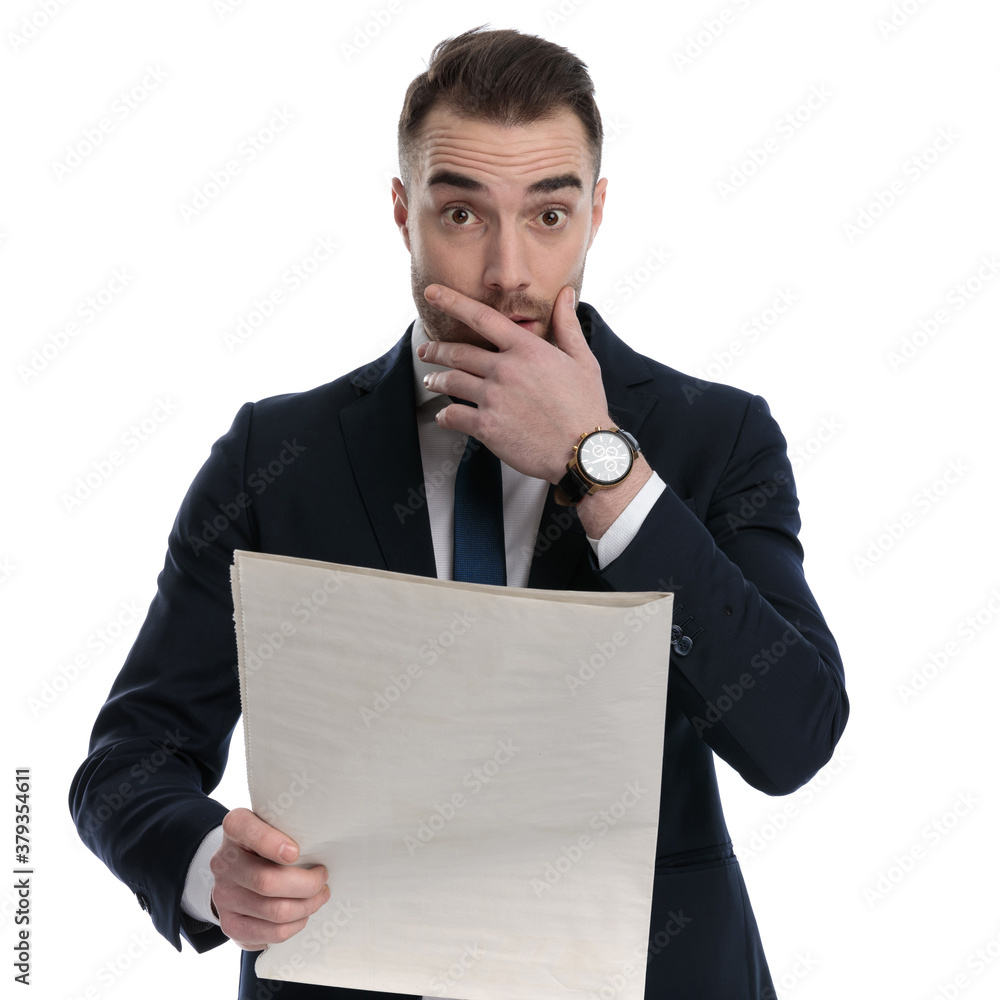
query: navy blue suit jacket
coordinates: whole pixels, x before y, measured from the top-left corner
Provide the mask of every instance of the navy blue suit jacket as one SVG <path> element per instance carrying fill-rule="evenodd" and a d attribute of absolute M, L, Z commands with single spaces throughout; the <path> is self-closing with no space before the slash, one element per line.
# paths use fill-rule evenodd
<path fill-rule="evenodd" d="M 784 440 L 763 399 L 736 389 L 693 379 L 633 351 L 615 335 L 591 306 L 581 302 L 577 314 L 602 371 L 611 416 L 632 434 L 667 487 L 626 550 L 601 572 L 574 511 L 555 507 L 550 489 L 528 578 L 530 588 L 675 592 L 675 607 L 646 997 L 766 1000 L 774 995 L 754 917 L 724 819 L 714 769 L 714 751 L 754 786 L 771 795 L 789 794 L 829 760 L 846 723 L 848 710 L 840 653 L 803 576 L 797 500 Z M 196 477 L 178 512 L 149 614 L 95 724 L 89 755 L 77 772 L 70 793 L 71 810 L 83 841 L 129 886 L 160 932 L 179 949 L 181 934 L 200 952 L 226 940 L 218 927 L 199 925 L 179 909 L 185 874 L 197 846 L 228 810 L 208 797 L 222 776 L 240 707 L 229 569 L 237 548 L 434 576 L 435 562 L 422 484 L 408 331 L 385 356 L 318 389 L 245 404 Z M 245 953 L 240 998 L 274 994 L 285 1000 L 341 996 L 387 996 L 288 984 L 257 984 Z"/>

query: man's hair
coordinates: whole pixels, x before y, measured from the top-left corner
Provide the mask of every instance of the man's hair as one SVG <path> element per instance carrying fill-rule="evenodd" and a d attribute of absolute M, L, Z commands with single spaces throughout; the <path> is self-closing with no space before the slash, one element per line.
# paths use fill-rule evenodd
<path fill-rule="evenodd" d="M 430 109 L 440 103 L 462 117 L 475 119 L 503 127 L 521 126 L 554 117 L 568 108 L 580 119 L 592 154 L 595 186 L 600 170 L 603 128 L 586 64 L 564 47 L 540 37 L 509 29 L 484 31 L 482 25 L 436 44 L 426 71 L 414 79 L 407 89 L 398 126 L 398 144 L 401 178 L 409 188 L 411 167 L 422 136 L 422 124 Z"/>

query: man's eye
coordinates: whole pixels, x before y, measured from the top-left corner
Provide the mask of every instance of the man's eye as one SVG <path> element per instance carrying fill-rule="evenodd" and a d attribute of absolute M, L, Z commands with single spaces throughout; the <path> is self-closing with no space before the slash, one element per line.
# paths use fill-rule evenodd
<path fill-rule="evenodd" d="M 567 212 L 561 209 L 547 209 L 540 214 L 539 218 L 543 226 L 549 228 L 556 228 L 564 221 L 567 216 Z"/>
<path fill-rule="evenodd" d="M 475 216 L 467 209 L 459 207 L 455 207 L 445 210 L 445 215 L 448 220 L 459 227 L 463 227 L 475 220 Z"/>

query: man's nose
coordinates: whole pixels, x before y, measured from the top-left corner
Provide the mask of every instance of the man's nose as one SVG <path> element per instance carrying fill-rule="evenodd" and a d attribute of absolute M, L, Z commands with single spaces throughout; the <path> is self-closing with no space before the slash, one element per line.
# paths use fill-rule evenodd
<path fill-rule="evenodd" d="M 515 223 L 500 223 L 489 235 L 483 280 L 487 287 L 504 292 L 524 290 L 530 286 L 531 282 L 526 241 L 528 237 Z"/>

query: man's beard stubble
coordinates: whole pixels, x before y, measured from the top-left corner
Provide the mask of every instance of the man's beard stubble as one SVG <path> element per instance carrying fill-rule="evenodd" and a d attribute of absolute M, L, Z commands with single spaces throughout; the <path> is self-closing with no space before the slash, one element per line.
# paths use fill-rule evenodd
<path fill-rule="evenodd" d="M 446 342 L 469 343 L 495 351 L 499 349 L 480 334 L 447 313 L 430 304 L 424 296 L 424 290 L 429 284 L 436 283 L 451 287 L 445 282 L 432 278 L 421 269 L 416 261 L 415 256 L 411 255 L 411 286 L 414 300 L 426 334 L 430 340 Z M 520 314 L 542 320 L 546 325 L 541 337 L 550 343 L 555 343 L 552 317 L 555 301 L 537 299 L 522 292 L 505 293 L 489 291 L 479 301 L 504 314 Z M 579 303 L 584 268 L 582 264 L 579 271 L 566 282 L 574 288 Z"/>

